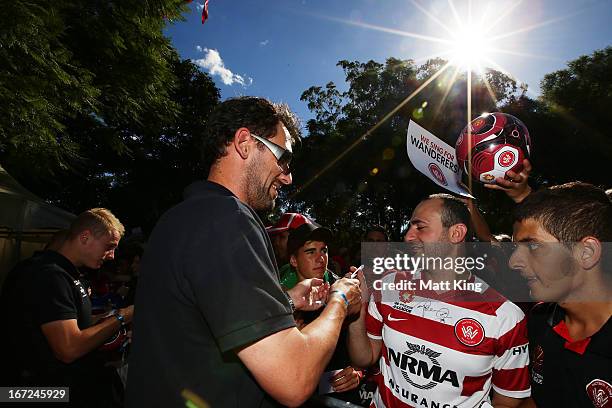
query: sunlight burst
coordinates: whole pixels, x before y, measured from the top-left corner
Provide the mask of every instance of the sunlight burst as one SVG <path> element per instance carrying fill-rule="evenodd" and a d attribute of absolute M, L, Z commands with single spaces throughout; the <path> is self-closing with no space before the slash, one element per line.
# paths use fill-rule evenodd
<path fill-rule="evenodd" d="M 444 22 L 438 18 L 417 0 L 410 0 L 413 6 L 446 32 L 447 36 L 439 36 L 422 33 L 418 33 L 366 23 L 361 21 L 354 21 L 324 16 L 317 17 L 363 28 L 411 38 L 427 42 L 435 46 L 432 54 L 422 57 L 413 58 L 412 61 L 427 60 L 431 58 L 441 58 L 447 61 L 441 68 L 425 81 L 405 99 L 382 118 L 364 134 L 354 140 L 353 143 L 302 185 L 290 198 L 294 198 L 330 169 L 397 112 L 432 82 L 437 79 L 437 86 L 446 85 L 446 89 L 435 111 L 435 118 L 440 113 L 453 85 L 462 72 L 466 72 L 467 101 L 466 124 L 472 120 L 472 73 L 478 74 L 484 83 L 491 98 L 495 104 L 499 103 L 485 74 L 488 69 L 492 68 L 512 77 L 508 71 L 502 68 L 498 62 L 493 59 L 492 54 L 507 54 L 520 57 L 541 58 L 550 58 L 542 55 L 534 55 L 517 50 L 507 49 L 509 38 L 567 19 L 570 15 L 555 18 L 527 26 L 520 27 L 504 32 L 497 32 L 501 22 L 516 10 L 523 0 L 512 0 L 495 19 L 491 12 L 493 0 L 483 0 L 478 4 L 484 4 L 484 7 L 473 7 L 472 0 L 467 1 L 467 10 L 458 10 L 453 0 L 447 0 L 453 21 Z M 455 68 L 453 74 L 442 75 L 451 65 Z M 472 12 L 474 8 L 483 10 L 476 19 Z M 472 190 L 472 179 L 469 178 L 468 191 Z M 468 137 L 472 136 L 468 129 Z M 470 157 L 467 163 L 471 163 Z"/>
<path fill-rule="evenodd" d="M 462 69 L 482 71 L 484 62 L 490 57 L 491 45 L 487 38 L 485 31 L 482 27 L 465 25 L 455 34 L 452 43 L 450 53 L 450 60 L 452 64 L 457 66 Z"/>

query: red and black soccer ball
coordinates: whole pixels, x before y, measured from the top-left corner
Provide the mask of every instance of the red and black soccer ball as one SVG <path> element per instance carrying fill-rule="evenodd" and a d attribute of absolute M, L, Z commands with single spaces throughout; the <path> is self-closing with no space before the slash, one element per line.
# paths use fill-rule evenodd
<path fill-rule="evenodd" d="M 471 175 L 474 180 L 489 184 L 494 183 L 497 177 L 505 178 L 507 171 L 511 170 L 518 173 L 523 169 L 523 159 L 529 159 L 532 151 L 530 135 L 526 126 L 517 118 L 511 115 L 499 112 L 486 113 L 476 118 L 468 125 L 471 129 L 471 143 L 468 142 L 468 126 L 464 128 L 457 140 L 455 148 L 457 160 L 460 168 L 465 176 L 470 174 L 470 167 L 468 161 L 468 152 L 471 152 Z"/>

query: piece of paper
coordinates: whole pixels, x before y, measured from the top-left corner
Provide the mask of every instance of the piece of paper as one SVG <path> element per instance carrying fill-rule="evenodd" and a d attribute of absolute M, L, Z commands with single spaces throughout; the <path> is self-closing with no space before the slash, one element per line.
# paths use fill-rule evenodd
<path fill-rule="evenodd" d="M 331 378 L 342 370 L 327 371 L 323 373 L 320 379 L 318 390 L 319 395 L 327 394 L 335 392 L 332 386 Z"/>
<path fill-rule="evenodd" d="M 473 198 L 469 193 L 466 188 L 462 186 L 460 182 L 461 172 L 455 154 L 455 149 L 419 125 L 415 122 L 410 120 L 407 133 L 407 150 L 408 156 L 414 167 L 438 185 L 454 193 L 467 197 Z"/>

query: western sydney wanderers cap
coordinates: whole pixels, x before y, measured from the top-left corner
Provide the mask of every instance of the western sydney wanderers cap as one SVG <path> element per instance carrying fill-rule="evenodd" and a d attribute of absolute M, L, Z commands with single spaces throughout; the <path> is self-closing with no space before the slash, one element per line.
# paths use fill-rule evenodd
<path fill-rule="evenodd" d="M 267 233 L 271 236 L 278 234 L 285 231 L 294 229 L 306 223 L 311 223 L 311 221 L 306 217 L 298 213 L 284 213 L 277 222 L 277 223 L 273 225 L 266 228 Z"/>
<path fill-rule="evenodd" d="M 320 241 L 329 244 L 333 237 L 332 232 L 328 229 L 312 222 L 310 223 L 306 223 L 290 231 L 287 244 L 287 248 L 288 254 L 292 254 L 308 241 Z"/>

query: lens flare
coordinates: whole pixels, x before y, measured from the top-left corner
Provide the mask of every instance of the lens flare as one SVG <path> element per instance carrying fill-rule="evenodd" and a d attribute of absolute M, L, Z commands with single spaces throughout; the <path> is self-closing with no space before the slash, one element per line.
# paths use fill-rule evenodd
<path fill-rule="evenodd" d="M 482 71 L 483 65 L 488 58 L 490 58 L 491 45 L 487 38 L 485 31 L 482 27 L 474 26 L 463 26 L 457 32 L 452 43 L 450 57 L 452 64 L 466 70 Z"/>

